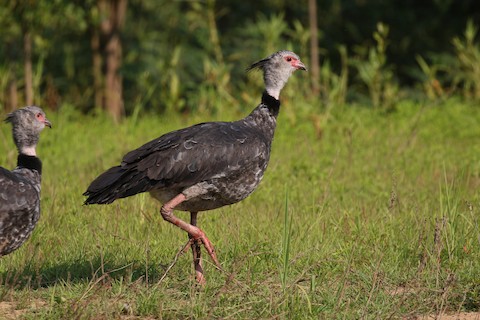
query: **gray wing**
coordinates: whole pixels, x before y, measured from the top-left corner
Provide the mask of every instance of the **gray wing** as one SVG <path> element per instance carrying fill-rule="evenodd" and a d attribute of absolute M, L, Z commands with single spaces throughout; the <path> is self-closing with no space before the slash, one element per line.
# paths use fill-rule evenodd
<path fill-rule="evenodd" d="M 264 162 L 268 160 L 270 148 L 270 142 L 255 128 L 242 121 L 234 122 L 217 122 L 203 123 L 187 128 L 168 133 L 128 153 L 124 157 L 121 165 L 110 169 L 93 181 L 84 195 L 90 196 L 85 203 L 110 203 L 116 199 L 157 188 L 181 188 L 191 186 L 199 182 L 235 173 L 255 162 Z"/>
<path fill-rule="evenodd" d="M 1 228 L 1 221 L 5 219 L 8 216 L 32 207 L 38 202 L 39 196 L 37 191 L 34 186 L 21 177 L 2 167 L 0 167 L 0 230 Z"/>
<path fill-rule="evenodd" d="M 32 184 L 8 170 L 0 167 L 0 255 L 5 254 L 16 248 L 18 246 L 11 247 L 17 239 L 22 242 L 29 234 L 23 234 L 23 230 L 30 229 L 35 223 L 34 218 L 35 214 L 35 210 L 39 210 L 39 194 Z"/>

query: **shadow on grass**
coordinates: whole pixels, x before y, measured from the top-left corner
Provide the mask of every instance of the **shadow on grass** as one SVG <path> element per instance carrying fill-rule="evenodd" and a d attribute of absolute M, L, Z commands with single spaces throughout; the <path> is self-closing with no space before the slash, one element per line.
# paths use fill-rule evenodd
<path fill-rule="evenodd" d="M 51 287 L 60 284 L 77 284 L 94 282 L 101 278 L 105 279 L 118 280 L 122 279 L 128 283 L 139 281 L 149 283 L 157 283 L 164 274 L 168 267 L 168 265 L 155 262 L 145 264 L 145 261 L 131 261 L 123 265 L 118 265 L 104 261 L 100 256 L 90 260 L 80 259 L 75 259 L 70 262 L 57 264 L 50 266 L 40 266 L 32 264 L 28 264 L 19 269 L 10 269 L 0 273 L 0 285 L 5 288 L 25 289 L 23 288 L 34 289 Z"/>

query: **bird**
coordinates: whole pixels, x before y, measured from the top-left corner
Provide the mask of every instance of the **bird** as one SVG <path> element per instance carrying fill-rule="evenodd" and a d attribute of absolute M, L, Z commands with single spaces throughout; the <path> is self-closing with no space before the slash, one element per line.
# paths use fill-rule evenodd
<path fill-rule="evenodd" d="M 167 133 L 125 154 L 120 164 L 107 170 L 91 182 L 83 196 L 88 196 L 83 204 L 108 204 L 120 198 L 128 197 L 140 193 L 147 192 L 162 204 L 160 212 L 163 219 L 175 225 L 188 233 L 193 255 L 193 262 L 197 283 L 206 284 L 201 258 L 200 246 L 203 245 L 216 266 L 221 270 L 213 245 L 206 235 L 197 225 L 197 212 L 211 210 L 236 203 L 246 198 L 256 189 L 263 177 L 269 161 L 272 142 L 280 107 L 279 94 L 295 70 L 308 70 L 297 54 L 287 50 L 281 50 L 251 65 L 246 71 L 262 70 L 265 87 L 260 104 L 247 116 L 241 120 L 230 122 L 205 122 Z M 190 212 L 190 223 L 182 220 L 173 214 L 173 209 Z"/>
<path fill-rule="evenodd" d="M 36 147 L 39 141 L 40 132 L 46 127 L 52 127 L 51 123 L 46 117 L 45 113 L 39 106 L 28 106 L 9 113 L 4 121 L 12 124 L 13 140 L 18 150 L 17 167 L 11 171 L 0 166 L 0 256 L 6 255 L 16 250 L 28 239 L 35 227 L 40 217 L 40 196 L 41 186 L 42 164 L 36 153 Z"/>

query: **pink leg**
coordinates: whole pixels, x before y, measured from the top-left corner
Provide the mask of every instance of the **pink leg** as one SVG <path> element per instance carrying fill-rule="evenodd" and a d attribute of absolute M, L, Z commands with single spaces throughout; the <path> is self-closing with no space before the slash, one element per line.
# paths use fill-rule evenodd
<path fill-rule="evenodd" d="M 196 279 L 199 284 L 203 285 L 206 283 L 206 279 L 205 279 L 202 265 L 201 252 L 201 248 L 199 243 L 193 239 L 191 235 L 188 235 L 192 242 L 191 245 L 194 267 L 196 275 Z M 197 220 L 197 212 L 191 212 L 191 218 L 190 223 L 191 225 L 196 226 Z"/>
<path fill-rule="evenodd" d="M 195 226 L 184 221 L 173 215 L 173 209 L 179 204 L 186 200 L 186 196 L 180 193 L 172 199 L 164 204 L 160 210 L 162 215 L 163 219 L 177 226 L 188 233 L 190 238 L 193 239 L 193 244 L 195 245 L 197 241 L 201 241 L 213 261 L 218 268 L 221 269 L 221 267 L 216 256 L 214 249 L 210 241 L 202 230 Z"/>

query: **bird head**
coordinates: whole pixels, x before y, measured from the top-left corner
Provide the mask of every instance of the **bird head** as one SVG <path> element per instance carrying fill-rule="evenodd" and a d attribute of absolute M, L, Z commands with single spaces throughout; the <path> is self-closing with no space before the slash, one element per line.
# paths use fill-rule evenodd
<path fill-rule="evenodd" d="M 20 152 L 29 155 L 35 155 L 35 147 L 39 140 L 39 134 L 46 126 L 51 128 L 51 122 L 47 119 L 44 111 L 40 108 L 36 106 L 28 106 L 14 111 L 8 114 L 5 121 L 11 123 L 12 125 L 13 138 L 16 145 Z"/>
<path fill-rule="evenodd" d="M 301 62 L 298 55 L 291 51 L 286 50 L 282 50 L 272 54 L 266 58 L 256 62 L 251 65 L 247 70 L 248 71 L 258 68 L 264 71 L 266 71 L 272 68 L 287 73 L 291 73 L 296 70 L 307 70 L 305 65 Z"/>
<path fill-rule="evenodd" d="M 299 56 L 291 51 L 283 50 L 275 53 L 266 58 L 252 64 L 247 70 L 248 71 L 258 69 L 263 71 L 266 90 L 270 95 L 279 100 L 279 94 L 290 77 L 295 70 L 307 70 L 306 66 L 301 62 Z"/>

